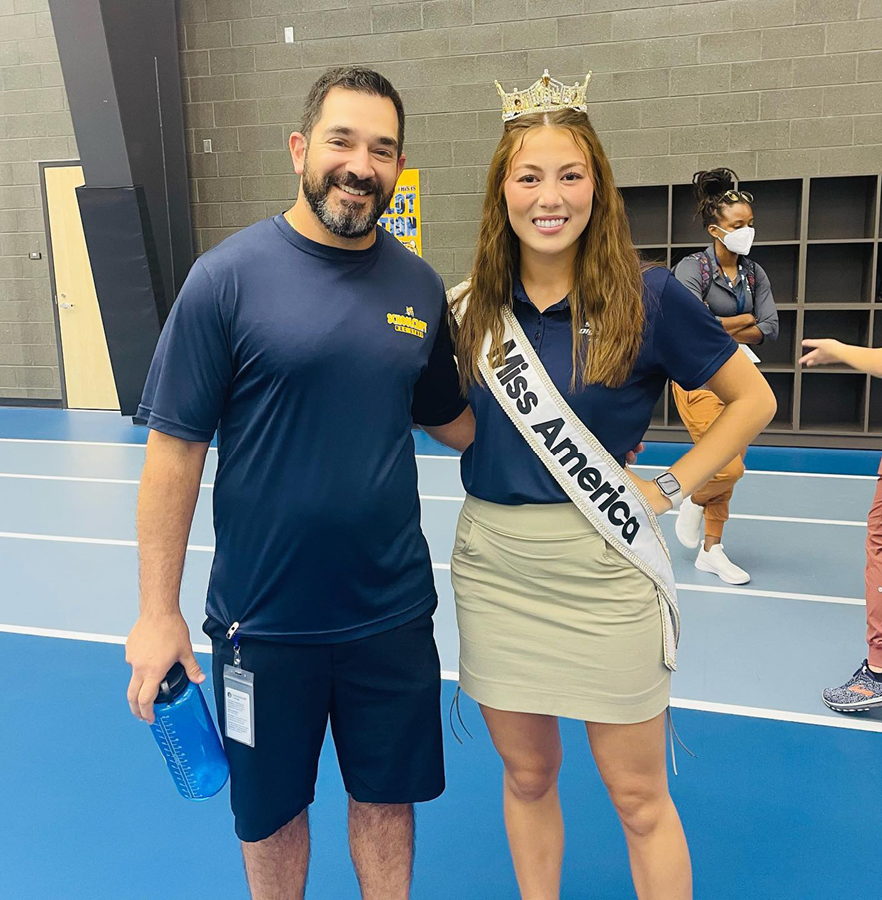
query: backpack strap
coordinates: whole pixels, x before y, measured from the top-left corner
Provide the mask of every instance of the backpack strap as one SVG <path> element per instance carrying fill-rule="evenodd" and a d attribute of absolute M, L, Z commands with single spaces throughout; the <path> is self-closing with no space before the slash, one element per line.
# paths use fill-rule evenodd
<path fill-rule="evenodd" d="M 702 296 L 703 301 L 706 302 L 706 298 L 712 279 L 711 263 L 707 253 L 705 251 L 701 251 L 695 255 L 699 260 Z"/>
<path fill-rule="evenodd" d="M 744 256 L 742 260 L 745 270 L 749 289 L 755 305 L 756 289 L 756 265 L 754 261 L 748 257 Z"/>
<path fill-rule="evenodd" d="M 701 301 L 706 303 L 706 297 L 712 278 L 710 261 L 705 251 L 700 251 L 689 255 L 678 262 L 677 266 L 687 259 L 694 259 L 698 261 L 701 284 Z"/>

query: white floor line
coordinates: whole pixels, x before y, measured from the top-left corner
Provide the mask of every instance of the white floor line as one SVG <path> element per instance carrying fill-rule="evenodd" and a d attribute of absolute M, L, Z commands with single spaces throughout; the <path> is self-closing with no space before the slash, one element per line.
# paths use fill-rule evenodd
<path fill-rule="evenodd" d="M 138 485 L 140 481 L 132 479 L 122 479 L 76 476 L 42 475 L 34 474 L 12 473 L 0 473 L 0 478 L 17 479 L 91 483 L 128 485 Z"/>
<path fill-rule="evenodd" d="M 794 477 L 843 479 L 877 481 L 879 475 L 863 475 L 793 472 L 769 470 L 756 470 L 750 469 L 745 472 L 745 477 L 753 475 Z M 446 460 L 459 462 L 459 456 L 452 456 L 441 454 L 416 454 L 416 459 L 435 460 Z M 636 464 L 630 468 L 637 469 L 661 471 L 665 470 L 668 466 Z"/>
<path fill-rule="evenodd" d="M 817 519 L 805 517 L 791 517 L 745 514 L 730 514 L 730 518 L 747 520 L 857 527 L 866 528 L 866 521 L 826 519 Z M 139 480 L 73 476 L 40 475 L 17 473 L 0 473 L 0 478 L 32 480 L 59 481 L 63 482 L 112 484 L 134 486 L 139 484 Z M 420 501 L 433 501 L 463 503 L 465 496 L 419 494 Z M 204 482 L 199 484 L 201 489 L 213 489 L 214 482 Z M 665 515 L 673 514 L 669 510 Z"/>
<path fill-rule="evenodd" d="M 745 477 L 754 475 L 767 476 L 843 479 L 876 481 L 879 475 L 861 475 L 826 473 L 813 473 L 747 469 L 745 472 Z M 640 469 L 660 471 L 668 468 L 668 466 L 648 465 L 638 465 L 630 467 L 634 469 Z"/>
<path fill-rule="evenodd" d="M 835 716 L 734 705 L 701 700 L 692 700 L 672 697 L 670 702 L 672 707 L 771 720 L 882 733 L 882 720 L 856 717 L 860 714 L 839 715 Z M 819 691 L 818 703 L 821 704 Z"/>
<path fill-rule="evenodd" d="M 134 540 L 122 540 L 87 537 L 8 532 L 0 532 L 0 539 L 14 539 L 38 541 L 127 547 L 138 547 L 138 542 Z M 214 553 L 215 547 L 211 545 L 202 545 L 188 544 L 186 549 L 190 551 Z"/>
<path fill-rule="evenodd" d="M 772 591 L 725 586 L 705 585 L 686 583 L 676 583 L 677 590 L 701 593 L 718 593 L 730 595 L 765 597 L 773 599 L 787 599 L 847 605 L 864 606 L 866 601 L 862 598 L 852 598 L 801 593 Z M 10 532 L 0 532 L 0 539 L 23 540 L 137 548 L 137 541 L 86 537 Z M 187 551 L 213 553 L 216 548 L 212 545 L 187 544 Z M 450 563 L 432 562 L 432 569 L 442 571 L 450 571 Z"/>
<path fill-rule="evenodd" d="M 882 733 L 882 721 L 849 716 L 833 717 L 828 715 L 752 707 L 671 697 L 671 707 L 777 721 L 816 725 Z M 126 640 L 124 636 L 4 624 L 0 624 L 0 633 L 5 633 L 98 643 L 124 645 Z M 210 644 L 192 644 L 194 652 L 211 654 L 212 648 Z M 445 670 L 440 673 L 443 680 L 458 681 L 458 672 Z"/>
<path fill-rule="evenodd" d="M 703 585 L 687 583 L 677 583 L 676 587 L 680 591 L 700 593 L 717 593 L 729 595 L 760 597 L 765 597 L 773 599 L 785 599 L 846 605 L 865 606 L 866 602 L 864 598 L 852 598 L 801 593 L 773 591 L 724 586 Z"/>
<path fill-rule="evenodd" d="M 130 443 L 120 442 L 84 441 L 78 440 L 5 438 L 0 438 L 0 443 L 54 444 L 60 444 L 78 446 L 92 446 L 109 447 L 145 449 L 147 443 L 135 442 Z"/>
<path fill-rule="evenodd" d="M 866 521 L 848 520 L 824 519 L 819 519 L 804 517 L 794 517 L 774 516 L 747 514 L 730 514 L 730 519 L 738 519 L 760 521 L 781 522 L 805 524 L 811 524 L 845 526 L 867 528 Z"/>
<path fill-rule="evenodd" d="M 730 519 L 736 519 L 804 524 L 810 524 L 844 526 L 866 528 L 866 522 L 855 520 L 819 519 L 804 517 L 795 517 L 742 514 L 730 514 Z M 427 501 L 444 501 L 461 503 L 466 499 L 462 496 L 428 495 L 420 494 L 420 500 Z M 669 510 L 664 515 L 677 515 L 675 511 Z"/>
<path fill-rule="evenodd" d="M 80 446 L 113 447 L 144 450 L 147 444 L 138 442 L 131 443 L 48 439 L 0 438 L 0 443 L 48 444 Z M 747 470 L 745 477 L 753 475 L 818 478 L 843 479 L 877 481 L 878 475 L 863 475 L 820 473 L 790 472 L 767 470 Z M 433 454 L 415 454 L 417 459 L 430 460 L 440 460 L 459 463 L 460 459 L 459 455 Z M 631 467 L 635 469 L 656 470 L 664 470 L 666 466 L 638 465 Z M 209 452 L 217 452 L 217 447 L 209 447 Z"/>
<path fill-rule="evenodd" d="M 91 477 L 26 474 L 20 473 L 0 473 L 0 478 L 55 481 L 112 484 L 136 486 L 140 484 L 140 480 L 134 479 L 122 479 Z M 200 483 L 200 489 L 209 489 L 214 487 L 214 482 L 209 483 Z"/>

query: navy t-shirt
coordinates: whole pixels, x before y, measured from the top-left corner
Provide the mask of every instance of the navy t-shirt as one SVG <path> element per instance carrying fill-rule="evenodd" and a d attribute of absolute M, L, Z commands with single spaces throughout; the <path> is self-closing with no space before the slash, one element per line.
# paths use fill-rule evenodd
<path fill-rule="evenodd" d="M 645 271 L 643 299 L 646 319 L 643 343 L 631 375 L 621 387 L 611 388 L 595 383 L 582 388 L 578 374 L 575 395 L 569 391 L 572 372 L 572 326 L 569 304 L 566 298 L 540 313 L 528 298 L 519 280 L 515 282 L 513 312 L 556 387 L 576 414 L 617 461 L 623 466 L 626 454 L 640 443 L 649 425 L 653 410 L 669 377 L 687 390 L 700 388 L 739 348 L 703 303 L 663 268 L 657 267 Z M 489 390 L 473 383 L 468 396 L 476 418 L 476 439 L 462 456 L 462 478 L 466 491 L 477 498 L 500 504 L 570 502 L 567 496 L 511 422 Z M 575 327 L 584 328 L 588 323 L 577 323 Z"/>
<path fill-rule="evenodd" d="M 422 534 L 411 424 L 445 425 L 464 410 L 447 325 L 444 286 L 432 268 L 379 228 L 374 246 L 356 252 L 320 245 L 298 234 L 281 214 L 246 228 L 204 255 L 193 265 L 159 340 L 139 412 L 151 428 L 190 441 L 209 441 L 218 432 L 218 466 L 213 498 L 216 547 L 207 600 L 208 616 L 225 629 L 238 620 L 241 634 L 297 642 L 322 643 L 355 639 L 393 628 L 434 607 L 436 599 L 428 547 Z"/>

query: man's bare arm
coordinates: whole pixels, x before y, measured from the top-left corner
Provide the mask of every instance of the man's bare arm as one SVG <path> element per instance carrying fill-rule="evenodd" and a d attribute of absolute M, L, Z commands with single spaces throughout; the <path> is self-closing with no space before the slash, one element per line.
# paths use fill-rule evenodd
<path fill-rule="evenodd" d="M 132 714 L 151 723 L 153 719 L 153 705 L 160 683 L 174 663 L 180 661 L 184 666 L 191 681 L 199 683 L 205 679 L 193 654 L 187 625 L 180 611 L 179 596 L 187 542 L 197 499 L 208 443 L 191 442 L 151 430 L 148 440 L 146 460 L 141 479 L 137 513 L 140 577 L 140 615 L 126 642 L 126 659 L 133 668 L 127 695 Z"/>
<path fill-rule="evenodd" d="M 448 446 L 461 452 L 473 443 L 475 434 L 475 420 L 471 407 L 467 406 L 465 410 L 453 421 L 443 426 L 420 426 L 429 436 Z"/>

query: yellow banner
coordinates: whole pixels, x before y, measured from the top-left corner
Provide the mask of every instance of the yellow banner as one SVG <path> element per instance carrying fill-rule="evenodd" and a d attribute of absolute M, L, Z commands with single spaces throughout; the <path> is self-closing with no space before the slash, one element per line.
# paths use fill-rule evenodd
<path fill-rule="evenodd" d="M 378 223 L 392 234 L 406 247 L 417 255 L 422 257 L 419 175 L 419 169 L 404 169 L 401 174 L 389 207 Z"/>

